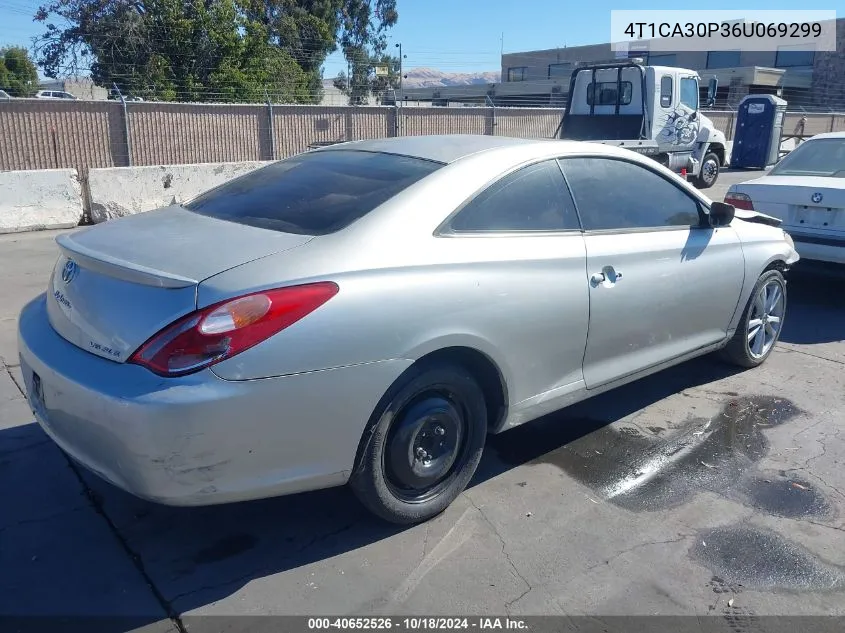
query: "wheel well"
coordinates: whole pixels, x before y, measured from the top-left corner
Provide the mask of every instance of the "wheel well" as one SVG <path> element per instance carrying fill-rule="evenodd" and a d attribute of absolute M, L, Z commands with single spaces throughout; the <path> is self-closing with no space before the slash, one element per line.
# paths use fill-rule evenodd
<path fill-rule="evenodd" d="M 789 271 L 789 267 L 784 260 L 776 259 L 768 264 L 764 270 L 762 274 L 771 270 L 777 270 L 783 274 Z"/>
<path fill-rule="evenodd" d="M 422 364 L 447 363 L 459 365 L 465 368 L 479 384 L 485 396 L 488 414 L 488 429 L 492 430 L 497 428 L 503 419 L 507 410 L 507 387 L 499 369 L 493 361 L 485 354 L 473 348 L 457 346 L 439 349 L 418 359 L 413 366 L 418 366 Z"/>
<path fill-rule="evenodd" d="M 725 148 L 720 144 L 711 144 L 707 149 L 706 153 L 712 153 L 716 155 L 719 160 L 720 166 L 725 166 Z"/>

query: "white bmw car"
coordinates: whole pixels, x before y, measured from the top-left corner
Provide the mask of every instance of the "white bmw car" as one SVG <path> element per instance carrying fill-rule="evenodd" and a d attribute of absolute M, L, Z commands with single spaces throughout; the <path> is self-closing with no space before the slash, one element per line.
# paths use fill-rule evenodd
<path fill-rule="evenodd" d="M 738 209 L 752 210 L 782 219 L 782 228 L 790 234 L 802 259 L 841 264 L 845 264 L 845 132 L 816 135 L 802 144 L 789 154 L 766 175 L 760 178 L 731 186 L 724 201 Z"/>

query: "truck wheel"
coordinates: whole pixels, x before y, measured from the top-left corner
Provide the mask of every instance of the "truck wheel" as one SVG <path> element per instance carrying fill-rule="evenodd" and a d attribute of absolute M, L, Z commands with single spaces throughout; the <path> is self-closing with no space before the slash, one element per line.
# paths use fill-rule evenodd
<path fill-rule="evenodd" d="M 720 164 L 718 156 L 712 152 L 705 155 L 701 168 L 700 174 L 695 180 L 695 186 L 700 189 L 704 189 L 712 187 L 716 183 L 719 174 Z"/>

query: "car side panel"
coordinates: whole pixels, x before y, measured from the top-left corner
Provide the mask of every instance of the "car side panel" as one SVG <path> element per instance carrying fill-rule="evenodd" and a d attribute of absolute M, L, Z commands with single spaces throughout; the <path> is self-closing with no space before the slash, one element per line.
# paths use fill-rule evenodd
<path fill-rule="evenodd" d="M 731 227 L 602 234 L 587 234 L 586 239 L 589 274 L 613 271 L 623 274 L 617 281 L 593 284 L 591 294 L 589 336 L 584 363 L 584 374 L 587 387 L 591 389 L 725 339 L 744 280 L 744 258 L 738 236 Z"/>
<path fill-rule="evenodd" d="M 581 366 L 587 333 L 588 295 L 584 266 L 585 248 L 581 232 L 526 236 L 468 237 L 430 237 L 425 246 L 425 260 L 439 263 L 321 275 L 300 281 L 330 279 L 340 284 L 339 294 L 307 317 L 254 348 L 214 366 L 214 372 L 225 379 L 240 380 L 305 372 L 388 359 L 416 359 L 443 347 L 468 346 L 485 354 L 497 365 L 506 382 L 511 404 L 581 380 Z M 288 253 L 288 258 L 274 256 L 233 269 L 206 282 L 214 284 L 214 295 L 224 288 L 241 288 L 276 267 L 289 273 L 309 265 L 294 265 L 293 260 L 306 256 L 306 250 Z"/>

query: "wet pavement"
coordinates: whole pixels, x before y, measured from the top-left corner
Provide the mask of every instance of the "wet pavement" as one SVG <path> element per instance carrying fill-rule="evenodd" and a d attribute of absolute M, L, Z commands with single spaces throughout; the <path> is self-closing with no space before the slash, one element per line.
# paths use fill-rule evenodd
<path fill-rule="evenodd" d="M 668 428 L 652 427 L 646 432 L 631 426 L 605 426 L 593 420 L 576 420 L 578 424 L 596 427 L 594 431 L 545 454 L 536 460 L 555 465 L 602 497 L 623 508 L 634 511 L 654 511 L 678 505 L 704 490 L 729 497 L 741 485 L 746 474 L 768 451 L 768 443 L 763 430 L 779 425 L 796 416 L 800 411 L 788 400 L 765 396 L 736 398 L 726 393 L 727 403 L 719 413 L 709 418 L 692 417 L 677 424 L 669 424 Z M 513 465 L 523 464 L 525 451 L 534 449 L 541 441 L 533 430 L 522 434 L 515 432 L 509 437 L 493 438 L 499 458 Z M 559 426 L 558 419 L 539 422 L 536 426 L 547 424 Z M 769 501 L 774 505 L 781 503 L 779 499 L 769 491 Z"/>
<path fill-rule="evenodd" d="M 157 631 L 204 630 L 196 615 L 333 614 L 476 614 L 628 616 L 648 614 L 710 616 L 730 630 L 752 632 L 756 615 L 845 615 L 845 450 L 840 436 L 845 403 L 845 282 L 798 274 L 790 278 L 790 300 L 783 340 L 764 367 L 740 373 L 710 357 L 692 361 L 492 438 L 471 487 L 440 517 L 411 529 L 387 525 L 371 518 L 345 489 L 211 508 L 166 508 L 132 498 L 71 465 L 37 427 L 15 382 L 20 380 L 14 348 L 14 318 L 25 301 L 41 291 L 53 262 L 52 234 L 0 238 L 0 266 L 13 273 L 0 282 L 0 494 L 0 614 L 132 615 L 135 625 Z"/>
<path fill-rule="evenodd" d="M 841 568 L 823 563 L 816 555 L 798 546 L 776 533 L 743 526 L 731 526 L 700 531 L 691 550 L 692 557 L 701 561 L 716 574 L 736 588 L 769 590 L 780 589 L 820 592 L 840 590 L 845 586 L 845 574 Z"/>

